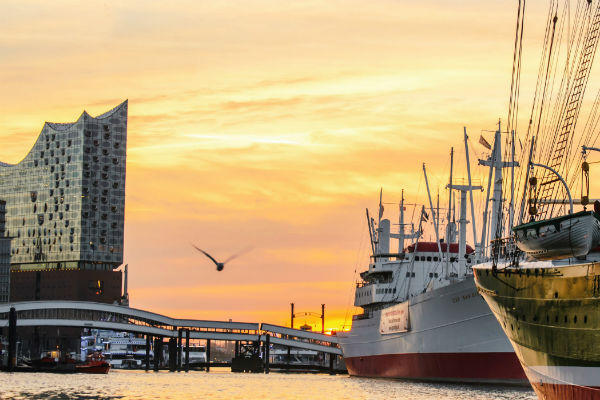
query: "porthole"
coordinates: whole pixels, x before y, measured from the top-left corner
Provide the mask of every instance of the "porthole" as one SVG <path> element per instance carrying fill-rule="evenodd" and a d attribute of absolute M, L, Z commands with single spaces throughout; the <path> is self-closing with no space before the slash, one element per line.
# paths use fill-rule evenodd
<path fill-rule="evenodd" d="M 587 317 L 585 314 L 584 319 L 584 324 L 588 323 L 587 322 Z"/>
<path fill-rule="evenodd" d="M 573 321 L 574 324 L 578 323 L 577 322 L 577 317 L 575 314 Z"/>

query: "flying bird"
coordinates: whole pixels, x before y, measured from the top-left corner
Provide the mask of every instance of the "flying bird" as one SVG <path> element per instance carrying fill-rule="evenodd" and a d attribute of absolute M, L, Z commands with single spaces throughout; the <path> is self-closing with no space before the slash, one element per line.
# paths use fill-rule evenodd
<path fill-rule="evenodd" d="M 224 268 L 225 264 L 234 259 L 247 252 L 251 250 L 250 248 L 245 249 L 231 256 L 224 261 L 223 262 L 219 262 L 213 257 L 205 251 L 201 249 L 193 244 L 191 244 L 194 248 L 202 253 L 206 256 L 216 265 L 217 271 L 222 271 Z"/>

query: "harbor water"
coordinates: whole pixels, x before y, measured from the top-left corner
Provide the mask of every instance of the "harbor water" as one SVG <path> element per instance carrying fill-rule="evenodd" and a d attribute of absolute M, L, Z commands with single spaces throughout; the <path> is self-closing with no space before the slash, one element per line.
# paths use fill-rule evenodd
<path fill-rule="evenodd" d="M 0 373 L 0 399 L 46 399 L 50 400 L 75 399 L 125 399 L 129 400 L 154 399 L 160 400 L 183 399 L 345 399 L 424 399 L 486 400 L 490 399 L 533 400 L 537 398 L 529 387 L 481 385 L 466 385 L 416 382 L 396 380 L 355 378 L 344 375 L 331 376 L 326 374 L 235 374 L 223 369 L 211 369 L 210 373 L 195 371 L 187 373 L 180 373 L 113 370 L 107 375 L 28 373 Z"/>

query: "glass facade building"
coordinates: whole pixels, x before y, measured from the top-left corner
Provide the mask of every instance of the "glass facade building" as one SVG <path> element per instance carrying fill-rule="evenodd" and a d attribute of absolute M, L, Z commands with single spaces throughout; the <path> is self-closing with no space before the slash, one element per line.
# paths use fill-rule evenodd
<path fill-rule="evenodd" d="M 6 238 L 4 234 L 5 230 L 5 212 L 6 202 L 0 199 L 0 303 L 4 302 L 8 302 L 9 298 L 10 280 L 10 238 Z"/>
<path fill-rule="evenodd" d="M 45 123 L 36 143 L 22 161 L 15 165 L 0 163 L 0 198 L 6 202 L 6 219 L 4 237 L 11 238 L 10 261 L 12 274 L 29 271 L 74 271 L 79 270 L 112 271 L 123 263 L 127 122 L 128 105 L 126 101 L 106 113 L 93 118 L 84 111 L 75 123 Z"/>

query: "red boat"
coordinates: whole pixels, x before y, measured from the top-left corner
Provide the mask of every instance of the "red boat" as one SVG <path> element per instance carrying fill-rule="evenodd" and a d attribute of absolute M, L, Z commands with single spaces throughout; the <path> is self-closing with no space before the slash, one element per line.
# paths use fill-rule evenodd
<path fill-rule="evenodd" d="M 76 372 L 80 373 L 99 374 L 107 374 L 110 369 L 110 364 L 104 360 L 104 356 L 98 352 L 94 352 L 92 355 L 88 355 L 86 363 L 76 365 Z"/>

